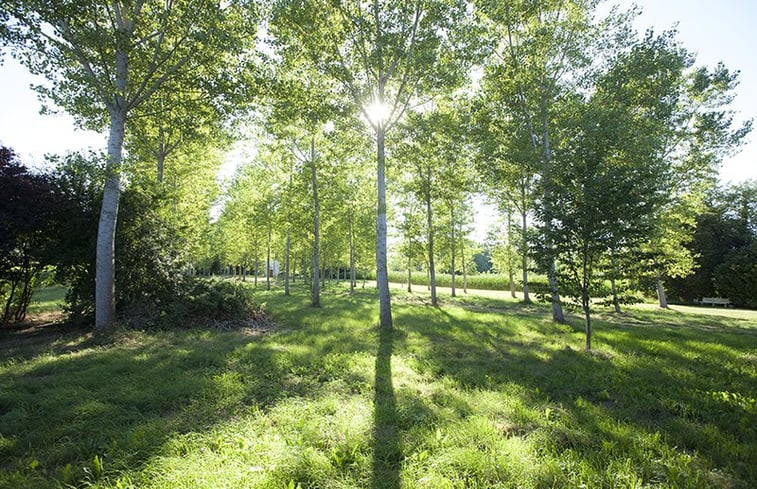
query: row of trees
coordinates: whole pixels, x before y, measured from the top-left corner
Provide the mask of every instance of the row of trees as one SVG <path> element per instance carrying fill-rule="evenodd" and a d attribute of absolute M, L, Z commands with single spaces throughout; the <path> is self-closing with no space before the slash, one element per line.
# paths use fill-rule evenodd
<path fill-rule="evenodd" d="M 505 260 L 512 275 L 519 260 L 525 299 L 529 300 L 529 259 L 546 275 L 554 320 L 563 321 L 561 292 L 573 297 L 584 310 L 590 347 L 590 303 L 602 280 L 614 283 L 643 272 L 654 274 L 664 306 L 663 279 L 689 274 L 694 262 L 686 245 L 721 158 L 740 144 L 751 125 L 736 126 L 728 109 L 737 76 L 722 66 L 709 69 L 694 66 L 694 58 L 676 41 L 674 32 L 636 36 L 630 23 L 634 13 L 613 11 L 604 19 L 596 19 L 597 4 L 594 0 L 424 1 L 375 0 L 371 2 L 279 1 L 265 4 L 237 1 L 150 2 L 145 0 L 61 5 L 24 0 L 3 3 L 1 35 L 33 72 L 45 75 L 51 84 L 42 93 L 78 117 L 82 125 L 110 130 L 97 239 L 96 325 L 109 324 L 115 311 L 114 264 L 119 195 L 124 187 L 141 191 L 156 185 L 167 195 L 179 192 L 178 179 L 198 166 L 207 169 L 191 181 L 199 202 L 185 197 L 157 212 L 166 220 L 192 215 L 191 224 L 174 226 L 173 247 L 194 247 L 188 255 L 195 262 L 216 258 L 256 269 L 277 252 L 284 260 L 285 294 L 292 268 L 310 269 L 314 305 L 319 305 L 318 282 L 324 263 L 348 264 L 351 273 L 374 264 L 367 250 L 374 247 L 381 327 L 392 328 L 387 269 L 387 220 L 394 198 L 387 196 L 387 181 L 396 191 L 403 251 L 409 269 L 419 265 L 428 269 L 434 305 L 436 262 L 443 255 L 452 273 L 471 258 L 464 239 L 471 216 L 470 195 L 481 190 L 500 206 L 508 223 Z M 241 116 L 253 115 L 258 154 L 234 176 L 220 220 L 212 227 L 204 221 L 215 186 L 209 182 L 208 148 L 223 148 Z"/>

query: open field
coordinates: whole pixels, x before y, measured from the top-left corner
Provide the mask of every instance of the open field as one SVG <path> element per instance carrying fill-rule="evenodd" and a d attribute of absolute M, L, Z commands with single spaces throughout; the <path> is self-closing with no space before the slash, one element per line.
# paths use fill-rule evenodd
<path fill-rule="evenodd" d="M 264 334 L 251 330 L 116 331 L 96 337 L 87 331 L 57 328 L 42 336 L 0 335 L 0 487 L 27 488 L 89 487 L 110 488 L 240 487 L 291 488 L 636 487 L 748 488 L 757 486 L 757 322 L 752 319 L 638 308 L 618 316 L 602 309 L 596 313 L 594 352 L 583 352 L 582 320 L 572 316 L 566 326 L 553 324 L 544 305 L 525 306 L 500 297 L 469 295 L 453 299 L 443 296 L 441 309 L 431 308 L 424 290 L 409 294 L 393 289 L 395 332 L 378 334 L 375 290 L 366 287 L 350 297 L 342 285 L 327 285 L 321 310 L 307 307 L 307 291 L 297 288 L 289 299 L 280 290 L 255 292 L 277 321 L 277 330 Z"/>

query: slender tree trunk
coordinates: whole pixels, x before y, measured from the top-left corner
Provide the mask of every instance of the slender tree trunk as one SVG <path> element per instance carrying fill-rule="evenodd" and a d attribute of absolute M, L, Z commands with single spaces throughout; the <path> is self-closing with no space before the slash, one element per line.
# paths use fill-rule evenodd
<path fill-rule="evenodd" d="M 529 294 L 528 277 L 528 265 L 527 248 L 528 238 L 527 217 L 527 213 L 524 206 L 521 212 L 522 220 L 521 236 L 522 242 L 521 250 L 522 256 L 522 272 L 523 284 L 522 288 L 523 292 L 523 303 L 531 303 Z"/>
<path fill-rule="evenodd" d="M 355 282 L 355 257 L 354 234 L 352 214 L 350 213 L 348 217 L 349 223 L 349 259 L 350 275 L 349 279 L 350 283 L 350 294 L 354 294 Z"/>
<path fill-rule="evenodd" d="M 326 257 L 325 251 L 324 250 L 322 259 L 323 263 L 321 270 L 320 279 L 321 277 L 321 289 L 325 291 L 326 277 L 327 269 L 325 265 Z"/>
<path fill-rule="evenodd" d="M 461 242 L 461 257 L 463 273 L 463 283 L 464 293 L 467 294 L 467 268 L 465 258 L 465 246 L 464 242 Z"/>
<path fill-rule="evenodd" d="M 455 260 L 456 256 L 456 242 L 454 218 L 454 212 L 452 206 L 450 206 L 451 232 L 451 296 L 454 297 L 456 296 L 456 264 Z"/>
<path fill-rule="evenodd" d="M 591 326 L 590 307 L 589 284 L 590 284 L 588 260 L 588 248 L 586 244 L 584 244 L 583 249 L 582 270 L 583 274 L 581 283 L 582 305 L 584 312 L 585 320 L 586 343 L 585 348 L 587 351 L 591 349 Z"/>
<path fill-rule="evenodd" d="M 162 183 L 164 179 L 165 160 L 166 154 L 164 148 L 164 144 L 162 141 L 158 150 L 155 154 L 157 162 L 157 179 L 158 183 Z M 162 126 L 160 130 L 162 133 Z"/>
<path fill-rule="evenodd" d="M 543 107 L 542 116 L 545 168 L 544 175 L 546 181 L 545 204 L 548 208 L 546 226 L 550 226 L 549 221 L 551 218 L 551 207 L 552 203 L 549 188 L 551 176 L 551 154 L 548 110 Z M 560 323 L 564 323 L 565 321 L 559 295 L 559 291 L 556 276 L 556 267 L 554 259 L 552 257 L 548 273 L 548 280 L 551 293 L 552 303 L 552 311 L 553 321 Z M 546 107 L 547 102 L 546 93 L 546 89 L 542 85 L 542 106 Z"/>
<path fill-rule="evenodd" d="M 311 168 L 311 176 L 313 192 L 314 218 L 313 264 L 313 269 L 311 303 L 311 307 L 320 307 L 319 271 L 320 235 L 320 203 L 318 198 L 314 138 L 311 138 L 310 158 Z"/>
<path fill-rule="evenodd" d="M 391 302 L 388 280 L 387 259 L 387 228 L 386 215 L 387 211 L 385 175 L 385 129 L 380 122 L 376 129 L 377 149 L 377 191 L 378 195 L 377 212 L 377 245 L 376 249 L 377 261 L 377 283 L 379 295 L 379 320 L 380 328 L 384 330 L 391 330 L 393 327 L 392 323 Z"/>
<path fill-rule="evenodd" d="M 586 344 L 585 347 L 586 350 L 591 350 L 591 325 L 590 308 L 588 304 L 588 298 L 582 299 L 585 318 Z"/>
<path fill-rule="evenodd" d="M 284 292 L 285 297 L 290 295 L 290 261 L 291 239 L 291 230 L 288 226 L 287 231 L 285 251 L 285 263 Z"/>
<path fill-rule="evenodd" d="M 668 305 L 664 288 L 663 282 L 659 273 L 658 273 L 656 278 L 657 286 L 657 290 L 659 302 L 659 308 L 668 308 Z"/>
<path fill-rule="evenodd" d="M 430 189 L 427 187 L 425 197 L 428 240 L 428 265 L 427 270 L 429 287 L 431 294 L 431 300 L 432 306 L 438 306 L 438 302 L 437 295 L 435 277 L 434 248 L 433 214 L 432 213 Z M 428 180 L 430 186 L 430 177 Z M 430 169 L 428 171 L 430 174 Z"/>
<path fill-rule="evenodd" d="M 411 259 L 412 258 L 408 257 L 408 273 L 407 278 L 408 282 L 407 283 L 407 289 L 408 293 L 412 293 L 412 266 Z"/>
<path fill-rule="evenodd" d="M 613 272 L 613 274 L 611 277 L 611 285 L 612 299 L 614 307 L 614 309 L 616 313 L 620 313 L 621 311 L 616 288 L 616 280 Z"/>
<path fill-rule="evenodd" d="M 512 298 L 516 298 L 514 279 L 514 268 L 512 248 L 512 210 L 509 204 L 507 207 L 506 222 L 506 247 L 510 294 Z"/>
<path fill-rule="evenodd" d="M 255 263 L 254 268 L 255 266 L 254 275 L 254 285 L 255 289 L 257 287 L 258 277 L 259 263 L 259 259 L 257 250 L 257 246 L 255 249 Z"/>
<path fill-rule="evenodd" d="M 11 285 L 11 289 L 6 302 L 4 310 L 3 319 L 4 324 L 9 322 L 12 314 L 11 306 L 13 302 L 14 294 L 15 296 L 15 291 L 18 285 L 18 280 L 13 279 Z"/>
<path fill-rule="evenodd" d="M 95 305 L 95 328 L 101 328 L 107 326 L 115 320 L 115 239 L 120 193 L 120 170 L 127 112 L 122 95 L 119 94 L 115 103 L 116 107 L 110 110 L 110 131 L 108 143 L 108 158 L 106 166 L 106 180 L 98 226 L 96 252 Z M 118 73 L 117 88 L 120 94 L 125 93 L 126 83 L 126 57 L 124 53 L 117 52 Z"/>
<path fill-rule="evenodd" d="M 269 221 L 268 227 L 266 251 L 266 290 L 271 291 L 270 279 L 272 274 L 273 268 L 271 261 L 271 250 L 272 228 L 272 227 Z"/>

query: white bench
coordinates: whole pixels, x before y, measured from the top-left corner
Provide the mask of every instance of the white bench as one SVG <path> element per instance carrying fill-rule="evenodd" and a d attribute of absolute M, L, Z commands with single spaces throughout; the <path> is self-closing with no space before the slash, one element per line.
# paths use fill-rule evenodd
<path fill-rule="evenodd" d="M 698 303 L 702 304 L 721 305 L 727 308 L 732 302 L 727 298 L 721 298 L 703 297 Z"/>

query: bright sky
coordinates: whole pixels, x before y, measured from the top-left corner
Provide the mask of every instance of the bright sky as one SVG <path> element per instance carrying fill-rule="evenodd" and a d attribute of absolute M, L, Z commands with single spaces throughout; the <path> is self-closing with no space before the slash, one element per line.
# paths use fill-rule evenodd
<path fill-rule="evenodd" d="M 757 31 L 757 0 L 635 0 L 644 10 L 636 25 L 641 31 L 652 26 L 658 31 L 671 27 L 678 21 L 679 38 L 687 48 L 698 53 L 697 63 L 711 66 L 722 60 L 729 68 L 741 70 L 741 82 L 733 106 L 739 113 L 738 120 L 757 118 Z M 7 54 L 4 63 L 0 68 L 0 144 L 13 148 L 27 165 L 35 166 L 41 163 L 46 153 L 58 153 L 90 147 L 103 150 L 107 141 L 104 135 L 76 130 L 69 115 L 39 116 L 40 104 L 29 85 L 42 82 L 33 77 Z M 757 135 L 751 135 L 739 154 L 724 161 L 721 173 L 721 181 L 734 182 L 757 178 Z M 489 224 L 486 219 L 475 219 L 481 229 L 476 229 L 474 239 L 482 239 Z M 476 205 L 481 215 L 491 214 L 491 210 Z M 617 0 L 623 7 L 631 6 L 631 0 Z"/>

